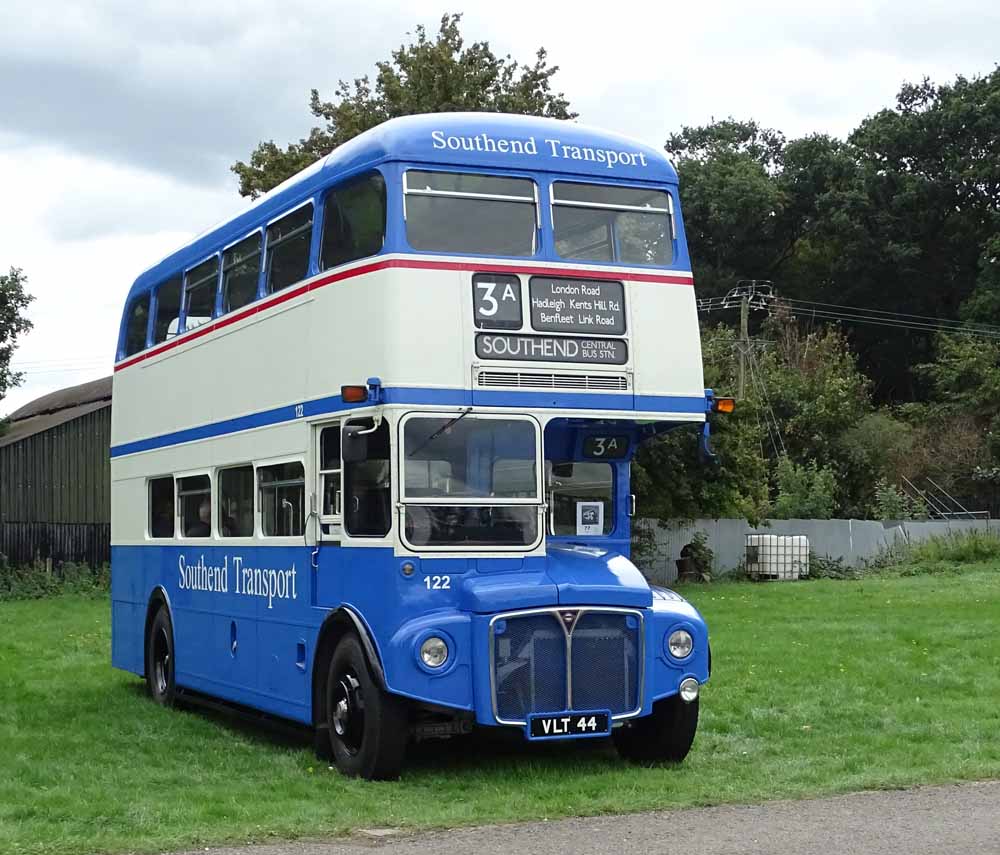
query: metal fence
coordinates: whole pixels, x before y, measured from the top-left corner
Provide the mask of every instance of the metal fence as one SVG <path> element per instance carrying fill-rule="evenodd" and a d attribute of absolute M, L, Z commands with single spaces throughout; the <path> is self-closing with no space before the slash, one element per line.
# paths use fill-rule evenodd
<path fill-rule="evenodd" d="M 10 564 L 28 564 L 36 561 L 57 563 L 68 562 L 87 564 L 94 568 L 110 562 L 110 524 L 104 523 L 30 523 L 6 522 L 0 524 L 0 552 Z"/>

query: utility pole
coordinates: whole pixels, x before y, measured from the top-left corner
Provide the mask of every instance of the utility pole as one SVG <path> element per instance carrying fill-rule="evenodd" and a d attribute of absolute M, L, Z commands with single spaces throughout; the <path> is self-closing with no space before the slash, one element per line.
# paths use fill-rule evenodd
<path fill-rule="evenodd" d="M 706 302 L 705 306 L 699 305 L 699 311 L 710 311 L 714 308 L 729 309 L 740 306 L 740 334 L 737 346 L 739 351 L 738 396 L 740 400 L 745 399 L 747 365 L 751 352 L 751 342 L 749 334 L 749 310 L 768 310 L 774 300 L 773 283 L 768 280 L 739 280 L 736 287 L 732 289 L 722 298 L 712 298 Z"/>

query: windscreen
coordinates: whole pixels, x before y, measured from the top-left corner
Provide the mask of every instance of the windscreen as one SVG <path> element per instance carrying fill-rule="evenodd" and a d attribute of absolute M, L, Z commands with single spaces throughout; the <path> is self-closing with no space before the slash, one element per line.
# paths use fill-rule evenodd
<path fill-rule="evenodd" d="M 538 426 L 531 420 L 460 415 L 411 417 L 404 423 L 402 448 L 403 496 L 405 507 L 404 536 L 412 546 L 494 546 L 527 547 L 538 540 L 538 507 L 541 502 L 538 473 Z"/>

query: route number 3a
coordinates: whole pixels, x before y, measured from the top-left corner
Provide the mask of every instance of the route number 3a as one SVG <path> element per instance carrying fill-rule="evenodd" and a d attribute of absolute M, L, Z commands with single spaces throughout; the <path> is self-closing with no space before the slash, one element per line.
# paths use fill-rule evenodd
<path fill-rule="evenodd" d="M 446 575 L 424 576 L 425 587 L 429 590 L 451 590 L 451 577 Z"/>
<path fill-rule="evenodd" d="M 517 329 L 521 327 L 521 283 L 517 276 L 507 275 L 475 274 L 473 279 L 474 317 L 476 326 L 482 328 Z"/>

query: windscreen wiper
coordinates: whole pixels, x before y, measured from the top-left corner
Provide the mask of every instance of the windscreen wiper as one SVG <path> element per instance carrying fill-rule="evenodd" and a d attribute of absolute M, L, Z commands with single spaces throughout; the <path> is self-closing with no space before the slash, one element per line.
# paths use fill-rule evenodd
<path fill-rule="evenodd" d="M 429 444 L 440 435 L 465 417 L 471 412 L 471 408 L 468 408 L 458 416 L 451 419 L 434 432 L 421 444 L 407 455 L 407 459 L 411 458 Z"/>

